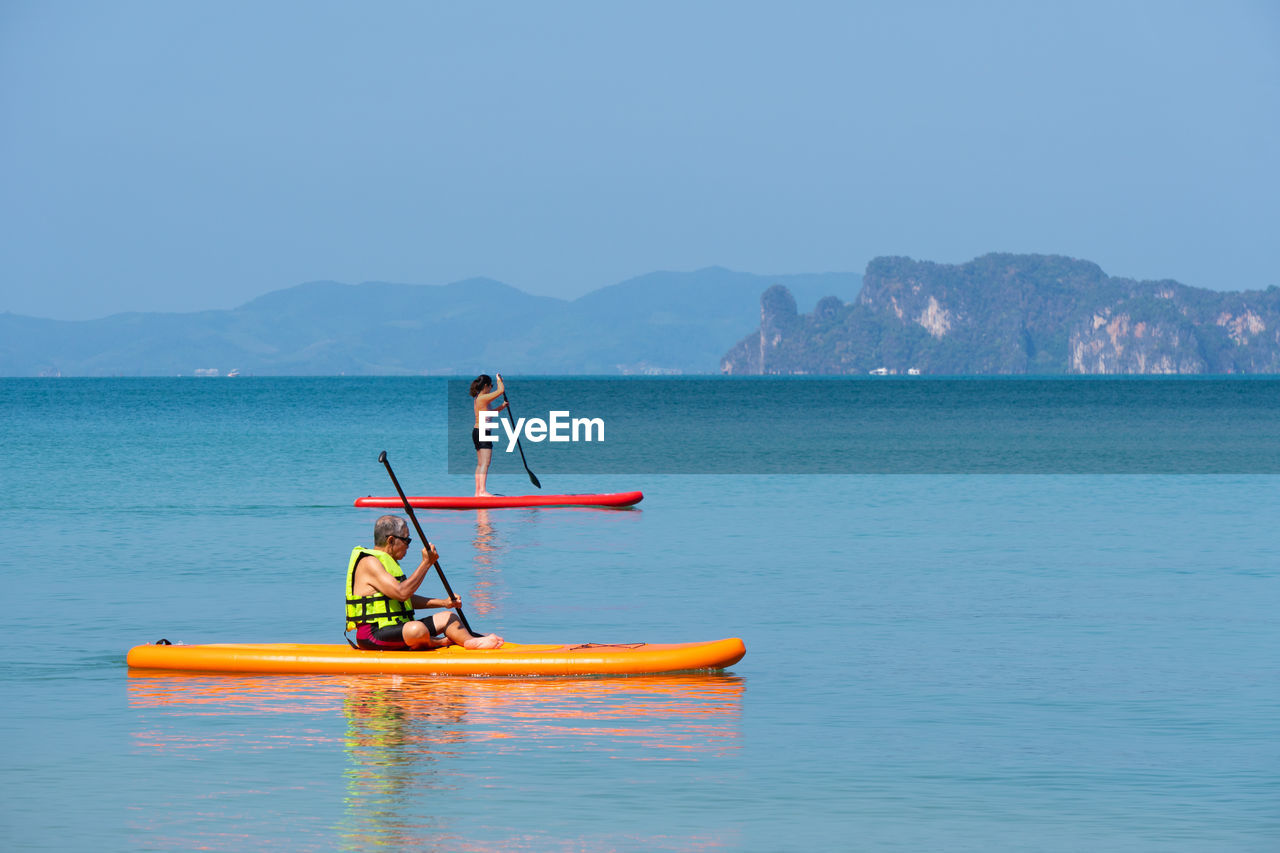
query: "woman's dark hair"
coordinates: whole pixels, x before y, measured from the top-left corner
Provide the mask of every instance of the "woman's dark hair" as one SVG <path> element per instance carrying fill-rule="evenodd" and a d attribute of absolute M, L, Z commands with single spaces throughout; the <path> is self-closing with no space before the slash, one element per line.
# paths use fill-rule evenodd
<path fill-rule="evenodd" d="M 476 397 L 487 387 L 492 387 L 492 380 L 490 376 L 486 374 L 481 374 L 470 384 L 470 396 Z"/>

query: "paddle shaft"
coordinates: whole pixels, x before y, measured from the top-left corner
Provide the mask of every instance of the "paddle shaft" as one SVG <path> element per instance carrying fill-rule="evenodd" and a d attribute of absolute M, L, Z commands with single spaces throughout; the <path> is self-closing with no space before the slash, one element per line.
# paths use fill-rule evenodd
<path fill-rule="evenodd" d="M 538 479 L 529 468 L 519 441 L 518 432 L 516 434 L 517 449 L 519 450 L 522 462 L 529 477 L 531 482 L 535 487 L 540 489 L 541 485 Z M 513 432 L 516 432 L 516 425 L 505 390 L 502 397 L 507 408 L 509 422 L 511 423 Z"/>
<path fill-rule="evenodd" d="M 417 519 L 412 507 L 398 481 L 387 459 L 385 451 L 379 454 L 379 461 L 385 466 L 406 511 L 423 545 L 429 547 L 429 543 Z M 449 584 L 438 559 L 434 565 L 450 601 L 455 600 L 455 595 Z M 470 633 L 474 634 L 463 612 L 461 604 L 459 602 L 454 608 L 464 629 Z"/>

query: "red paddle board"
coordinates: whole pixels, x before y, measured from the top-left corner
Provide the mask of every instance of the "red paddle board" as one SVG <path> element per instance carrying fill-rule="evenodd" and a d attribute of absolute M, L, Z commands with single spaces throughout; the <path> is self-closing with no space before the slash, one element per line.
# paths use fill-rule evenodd
<path fill-rule="evenodd" d="M 605 494 L 531 495 L 478 497 L 468 496 L 408 496 L 411 507 L 422 509 L 473 509 L 572 506 L 622 508 L 633 506 L 644 498 L 641 491 Z M 403 505 L 399 497 L 369 496 L 356 499 L 353 506 L 361 508 L 402 509 Z"/>

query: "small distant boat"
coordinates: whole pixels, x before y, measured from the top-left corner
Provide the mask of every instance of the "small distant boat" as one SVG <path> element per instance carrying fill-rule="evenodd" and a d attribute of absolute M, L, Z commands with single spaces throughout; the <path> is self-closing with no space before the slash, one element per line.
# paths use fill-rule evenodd
<path fill-rule="evenodd" d="M 240 372 L 236 369 L 233 369 L 225 375 L 229 378 L 236 377 L 240 376 Z"/>

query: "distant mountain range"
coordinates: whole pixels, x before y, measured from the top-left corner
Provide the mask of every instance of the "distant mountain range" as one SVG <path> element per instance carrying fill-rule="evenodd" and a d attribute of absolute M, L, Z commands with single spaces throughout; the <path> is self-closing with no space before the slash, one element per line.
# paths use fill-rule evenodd
<path fill-rule="evenodd" d="M 990 254 L 965 264 L 947 265 L 890 257 L 873 259 L 863 276 L 852 273 L 762 276 L 713 267 L 688 273 L 656 272 L 600 289 L 572 301 L 533 295 L 481 277 L 444 285 L 308 283 L 270 293 L 231 310 L 175 314 L 126 313 L 92 321 L 58 321 L 0 313 L 0 376 L 160 376 L 239 373 L 243 375 L 471 375 L 481 372 L 577 375 L 692 373 L 767 374 L 1073 374 L 1280 373 L 1280 290 L 1223 292 L 1192 288 L 1174 281 L 1138 281 L 1109 277 L 1094 263 L 1059 256 Z"/>
<path fill-rule="evenodd" d="M 374 283 L 313 282 L 269 293 L 234 309 L 180 314 L 128 313 L 90 321 L 59 321 L 0 313 L 0 376 L 172 376 L 237 370 L 243 375 L 462 375 L 499 371 L 527 374 L 715 373 L 723 352 L 758 322 L 758 294 L 772 284 L 782 284 L 807 308 L 829 293 L 854 298 L 862 280 L 856 273 L 761 276 L 714 267 L 688 273 L 656 272 L 603 288 L 571 301 L 533 295 L 482 277 L 439 286 Z"/>
<path fill-rule="evenodd" d="M 800 313 L 788 287 L 778 284 L 763 293 L 759 329 L 739 342 L 721 360 L 722 372 L 733 374 L 912 374 L 1223 374 L 1280 372 L 1280 286 L 1261 291 L 1222 292 L 1193 288 L 1174 281 L 1138 281 L 1109 277 L 1094 263 L 1058 256 L 990 254 L 961 265 L 945 265 L 894 257 L 877 258 L 868 265 L 859 297 L 851 303 L 832 297 L 820 299 L 812 313 Z"/>

